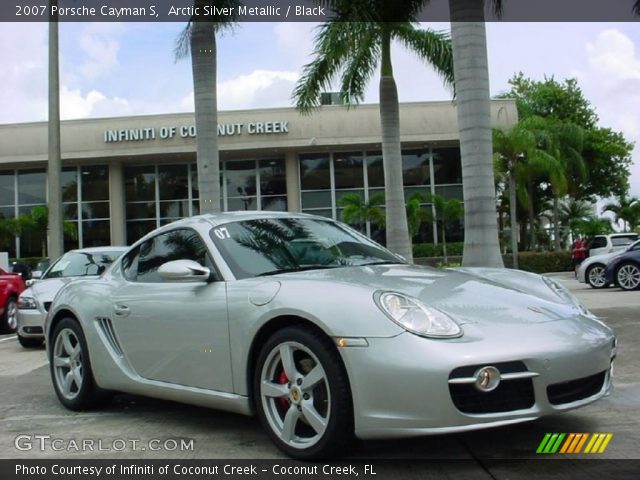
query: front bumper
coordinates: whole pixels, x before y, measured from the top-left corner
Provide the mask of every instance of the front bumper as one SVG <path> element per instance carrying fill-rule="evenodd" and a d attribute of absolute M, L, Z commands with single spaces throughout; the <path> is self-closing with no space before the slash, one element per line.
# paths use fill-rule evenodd
<path fill-rule="evenodd" d="M 340 348 L 350 379 L 353 397 L 356 435 L 364 439 L 414 436 L 457 432 L 511 424 L 531 420 L 586 405 L 606 395 L 612 387 L 612 364 L 615 353 L 613 334 L 606 326 L 584 317 L 574 319 L 510 327 L 511 335 L 498 329 L 488 333 L 486 339 L 479 339 L 480 332 L 488 329 L 464 324 L 465 336 L 451 340 L 432 340 L 405 333 L 392 338 L 368 338 L 369 347 Z M 462 412 L 458 401 L 454 402 L 450 379 L 465 367 L 489 366 L 521 363 L 531 375 L 528 381 L 531 389 L 529 402 L 512 402 L 513 389 L 491 392 L 494 398 L 504 396 L 505 404 L 496 411 L 492 406 L 485 414 L 482 407 Z M 584 395 L 570 395 L 576 384 L 594 378 L 601 383 L 584 390 Z M 476 397 L 481 398 L 484 393 L 476 390 Z M 501 383 L 506 386 L 512 381 L 504 379 Z"/>
<path fill-rule="evenodd" d="M 44 321 L 47 313 L 39 309 L 18 310 L 18 326 L 17 331 L 18 335 L 24 338 L 44 338 Z"/>

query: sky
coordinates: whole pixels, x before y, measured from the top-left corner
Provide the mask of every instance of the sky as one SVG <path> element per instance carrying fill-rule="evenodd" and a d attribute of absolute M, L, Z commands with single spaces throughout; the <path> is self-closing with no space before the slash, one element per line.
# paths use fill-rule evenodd
<path fill-rule="evenodd" d="M 509 89 L 508 81 L 518 71 L 538 81 L 553 75 L 558 80 L 575 77 L 600 118 L 600 125 L 623 132 L 627 140 L 635 142 L 630 193 L 640 197 L 640 32 L 637 23 L 487 23 L 487 35 L 491 90 L 493 96 Z M 189 58 L 175 61 L 173 51 L 176 39 L 185 24 L 178 23 L 61 23 L 60 27 L 61 113 L 63 119 L 168 113 L 193 111 L 193 86 Z M 218 102 L 220 110 L 230 110 L 290 106 L 292 90 L 304 64 L 311 60 L 315 25 L 307 23 L 242 23 L 218 41 Z M 47 51 L 48 25 L 44 23 L 22 24 L 2 23 L 0 29 L 0 123 L 43 121 L 47 119 Z M 427 66 L 399 45 L 394 45 L 392 55 L 400 102 L 450 100 L 451 93 Z M 364 103 L 377 103 L 377 78 L 372 78 Z M 436 30 L 448 30 L 449 24 L 423 24 Z"/>

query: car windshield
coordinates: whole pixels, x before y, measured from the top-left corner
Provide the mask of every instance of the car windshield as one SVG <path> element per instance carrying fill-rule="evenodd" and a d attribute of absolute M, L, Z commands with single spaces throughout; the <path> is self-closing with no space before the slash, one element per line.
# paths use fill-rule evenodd
<path fill-rule="evenodd" d="M 221 226 L 213 228 L 210 234 L 212 239 L 234 274 L 239 279 L 297 271 L 362 265 L 404 263 L 402 259 L 355 231 L 334 222 L 319 219 L 305 218 L 269 218 L 227 223 Z"/>
<path fill-rule="evenodd" d="M 103 251 L 89 252 L 75 251 L 66 253 L 61 257 L 47 270 L 42 279 L 95 275 L 99 275 L 116 259 L 123 253 L 120 251 Z"/>

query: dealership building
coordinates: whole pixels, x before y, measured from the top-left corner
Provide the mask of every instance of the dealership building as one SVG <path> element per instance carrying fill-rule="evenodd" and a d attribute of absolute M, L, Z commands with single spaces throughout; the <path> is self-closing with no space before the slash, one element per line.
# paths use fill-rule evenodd
<path fill-rule="evenodd" d="M 348 193 L 357 193 L 366 199 L 384 190 L 379 110 L 378 105 L 362 105 L 356 108 L 328 104 L 310 115 L 301 115 L 293 108 L 280 108 L 219 112 L 218 131 L 221 166 L 221 200 L 224 210 L 270 210 L 304 212 L 340 219 L 341 211 L 340 198 Z M 193 113 L 62 121 L 61 129 L 63 210 L 66 221 L 75 223 L 77 235 L 65 238 L 65 249 L 112 244 L 117 245 L 129 244 L 156 227 L 180 218 L 198 214 L 195 123 Z M 455 104 L 449 102 L 401 103 L 400 110 L 404 181 L 407 198 L 415 192 L 440 194 L 447 198 L 462 198 L 461 169 Z M 33 207 L 47 204 L 47 122 L 0 125 L 0 217 L 14 217 L 30 212 Z M 4 240 L 0 250 L 10 252 L 10 256 L 41 256 L 43 239 L 25 235 L 21 238 Z M 509 127 L 517 121 L 515 102 L 511 100 L 494 100 L 490 109 L 494 127 Z M 437 241 L 437 231 L 430 224 L 420 233 L 422 241 Z M 375 236 L 381 234 L 374 227 L 366 225 L 367 232 Z"/>

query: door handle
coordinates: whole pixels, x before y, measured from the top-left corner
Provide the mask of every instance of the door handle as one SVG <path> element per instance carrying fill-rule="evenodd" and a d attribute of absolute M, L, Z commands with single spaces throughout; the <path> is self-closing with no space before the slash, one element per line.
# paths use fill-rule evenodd
<path fill-rule="evenodd" d="M 119 316 L 124 317 L 129 315 L 130 313 L 130 309 L 127 305 L 121 304 L 115 304 L 114 307 L 114 311 L 117 316 Z"/>

